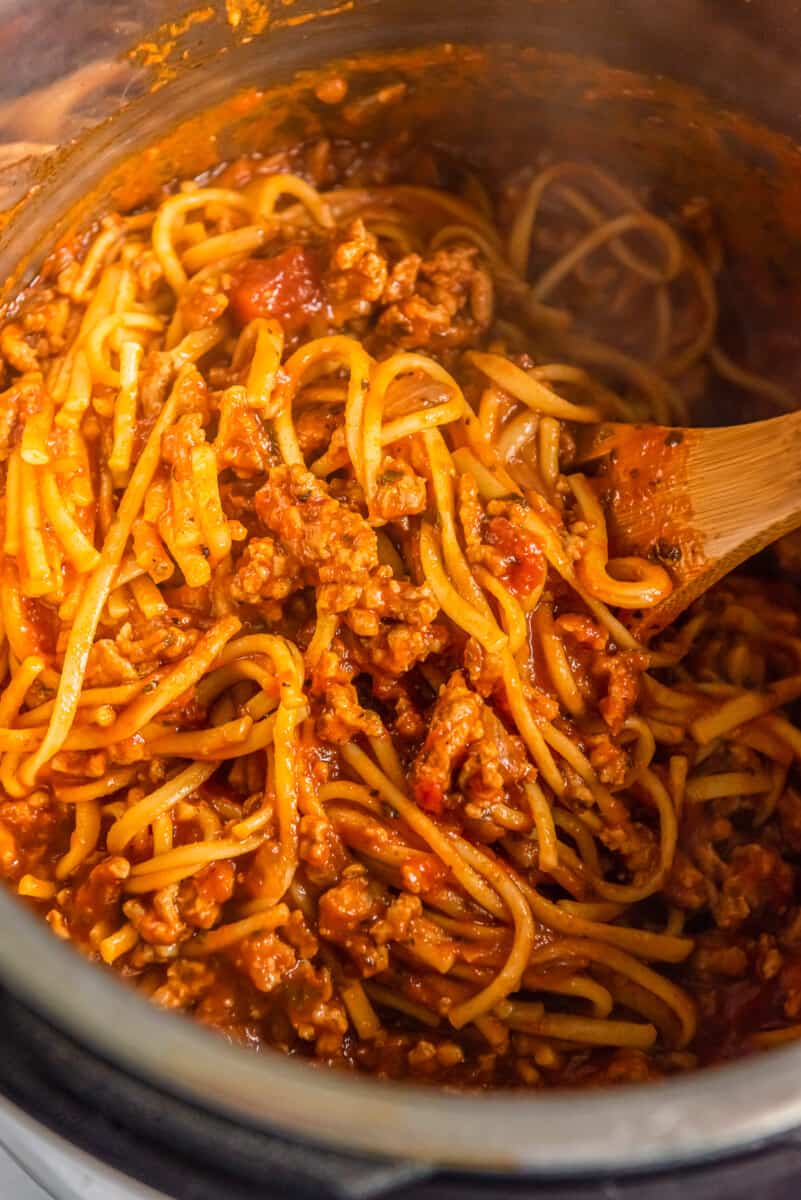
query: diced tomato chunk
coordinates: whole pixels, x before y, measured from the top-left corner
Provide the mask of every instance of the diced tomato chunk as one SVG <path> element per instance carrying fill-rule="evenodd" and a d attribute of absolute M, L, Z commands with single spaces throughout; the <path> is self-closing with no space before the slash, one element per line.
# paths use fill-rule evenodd
<path fill-rule="evenodd" d="M 273 318 L 279 321 L 287 333 L 297 332 L 322 306 L 322 286 L 320 265 L 316 253 L 300 245 L 292 244 L 278 254 L 264 259 L 250 259 L 232 272 L 233 282 L 229 296 L 231 312 L 242 325 L 256 318 Z"/>
<path fill-rule="evenodd" d="M 443 790 L 440 784 L 429 780 L 424 779 L 418 781 L 414 787 L 414 797 L 420 808 L 427 812 L 437 815 L 442 813 L 444 798 Z"/>
<path fill-rule="evenodd" d="M 546 570 L 546 562 L 540 546 L 534 537 L 504 517 L 491 518 L 488 524 L 487 542 L 501 551 L 506 561 L 503 568 L 504 581 L 512 592 L 520 596 L 530 596 L 543 581 Z"/>

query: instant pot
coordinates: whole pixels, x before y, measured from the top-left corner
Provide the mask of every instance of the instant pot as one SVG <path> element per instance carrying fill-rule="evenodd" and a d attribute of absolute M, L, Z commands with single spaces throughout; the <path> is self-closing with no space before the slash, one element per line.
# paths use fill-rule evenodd
<path fill-rule="evenodd" d="M 8 280 L 7 297 L 34 275 L 43 254 L 92 212 L 138 205 L 174 174 L 194 174 L 257 147 L 266 151 L 311 135 L 420 137 L 488 169 L 525 164 L 546 143 L 613 163 L 672 203 L 704 194 L 718 212 L 727 246 L 755 282 L 754 304 L 801 314 L 801 107 L 801 6 L 793 0 L 297 0 L 234 0 L 188 9 L 183 2 L 32 0 L 25 4 L 0 2 L 0 277 Z M 151 1006 L 103 969 L 84 961 L 4 892 L 0 896 L 0 1145 L 0 1198 L 234 1200 L 279 1196 L 446 1200 L 518 1197 L 778 1198 L 801 1193 L 801 1046 L 791 1046 L 699 1074 L 611 1090 L 462 1094 L 345 1075 L 290 1060 L 270 1051 L 254 1054 Z M 330 62 L 349 79 L 348 104 L 331 107 L 316 94 L 320 68 Z"/>

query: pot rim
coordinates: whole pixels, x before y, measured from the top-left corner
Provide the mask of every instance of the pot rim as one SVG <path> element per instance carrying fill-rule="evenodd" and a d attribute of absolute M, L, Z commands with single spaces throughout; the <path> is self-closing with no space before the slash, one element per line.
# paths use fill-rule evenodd
<path fill-rule="evenodd" d="M 380 1080 L 310 1067 L 270 1049 L 258 1054 L 214 1036 L 189 1019 L 164 1012 L 59 941 L 9 895 L 0 893 L 0 973 L 11 991 L 81 1043 L 162 1090 L 252 1127 L 367 1155 L 383 1155 L 471 1172 L 571 1176 L 675 1167 L 717 1158 L 787 1132 L 801 1123 L 801 1046 L 786 1046 L 737 1063 L 663 1081 L 590 1091 L 445 1093 L 431 1087 Z"/>

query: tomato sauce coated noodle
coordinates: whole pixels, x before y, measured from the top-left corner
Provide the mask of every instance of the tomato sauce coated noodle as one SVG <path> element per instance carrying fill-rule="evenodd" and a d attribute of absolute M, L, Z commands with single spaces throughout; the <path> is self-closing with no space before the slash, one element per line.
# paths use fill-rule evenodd
<path fill-rule="evenodd" d="M 719 348 L 710 221 L 656 217 L 637 194 L 590 163 L 553 162 L 489 182 L 422 149 L 402 178 L 386 178 L 386 155 L 324 143 L 267 160 L 242 160 L 204 185 L 180 184 L 153 210 L 104 217 L 90 238 L 58 250 L 1 328 L 0 875 L 65 939 L 164 1007 L 188 1013 L 233 1039 L 385 1076 L 470 1086 L 547 1087 L 650 1079 L 777 1043 L 801 1034 L 801 801 L 795 773 L 801 742 L 792 707 L 801 695 L 801 611 L 793 585 L 729 578 L 654 643 L 638 642 L 633 618 L 671 593 L 671 555 L 618 561 L 606 514 L 613 488 L 576 470 L 575 429 L 600 420 L 682 423 L 700 379 L 721 370 L 733 387 L 766 391 Z"/>

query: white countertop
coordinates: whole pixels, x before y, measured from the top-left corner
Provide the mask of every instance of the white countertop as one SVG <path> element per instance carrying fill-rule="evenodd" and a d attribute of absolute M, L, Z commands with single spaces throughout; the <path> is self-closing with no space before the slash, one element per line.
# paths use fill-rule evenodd
<path fill-rule="evenodd" d="M 168 1200 L 168 1198 L 102 1164 L 42 1127 L 0 1096 L 0 1200 Z"/>

